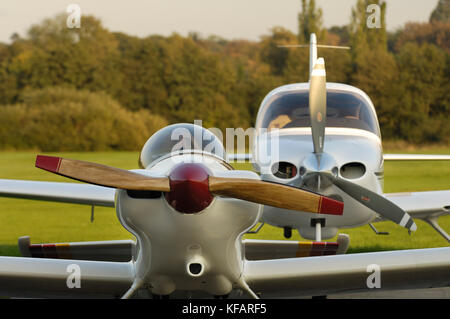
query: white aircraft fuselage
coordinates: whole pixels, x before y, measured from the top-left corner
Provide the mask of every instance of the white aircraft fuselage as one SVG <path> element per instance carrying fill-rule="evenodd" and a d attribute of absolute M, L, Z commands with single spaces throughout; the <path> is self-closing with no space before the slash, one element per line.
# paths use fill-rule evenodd
<path fill-rule="evenodd" d="M 374 107 L 369 97 L 362 91 L 352 86 L 335 83 L 326 83 L 327 91 L 333 93 L 328 98 L 327 122 L 325 130 L 324 153 L 321 157 L 320 167 L 317 167 L 313 146 L 311 128 L 308 123 L 307 100 L 299 101 L 297 97 L 306 98 L 309 88 L 309 83 L 299 83 L 279 87 L 270 92 L 262 102 L 256 121 L 256 132 L 268 128 L 267 132 L 256 136 L 253 151 L 253 164 L 255 169 L 261 173 L 261 179 L 304 188 L 345 201 L 343 216 L 323 215 L 321 233 L 323 239 L 335 237 L 339 228 L 347 228 L 360 226 L 369 223 L 377 216 L 375 212 L 356 201 L 324 178 L 318 182 L 320 172 L 329 172 L 379 194 L 383 194 L 383 155 L 379 125 Z M 302 237 L 314 240 L 316 236 L 315 222 L 318 218 L 308 213 L 292 213 L 292 211 L 264 205 L 262 221 L 274 226 L 297 229 Z M 349 96 L 349 103 L 360 107 L 357 116 L 361 118 L 340 116 L 339 112 L 347 112 L 345 103 L 347 99 L 339 100 L 341 96 Z M 276 174 L 276 168 L 270 169 L 276 162 L 292 166 L 289 174 Z M 265 172 L 257 160 L 260 152 L 265 152 L 269 149 L 270 164 L 264 164 L 266 168 Z M 278 138 L 278 147 L 269 148 L 273 138 Z M 270 123 L 275 122 L 275 127 L 270 127 Z M 277 132 L 273 132 L 272 128 L 278 128 Z"/>
<path fill-rule="evenodd" d="M 244 254 L 241 237 L 257 223 L 261 215 L 262 205 L 227 197 L 214 197 L 207 207 L 196 213 L 183 213 L 174 209 L 162 193 L 134 193 L 124 190 L 116 190 L 116 212 L 121 224 L 136 237 L 138 250 L 135 260 L 136 273 L 135 286 L 147 286 L 152 293 L 158 295 L 169 295 L 176 290 L 187 291 L 203 291 L 216 296 L 226 295 L 236 288 L 247 289 L 242 277 Z M 144 162 L 146 169 L 132 171 L 152 177 L 166 177 L 175 169 L 188 163 L 201 164 L 212 176 L 231 177 L 235 176 L 259 180 L 256 173 L 249 171 L 235 171 L 225 162 L 213 157 L 207 158 L 201 154 L 180 154 L 163 159 L 149 166 Z M 143 153 L 147 151 L 144 146 Z"/>

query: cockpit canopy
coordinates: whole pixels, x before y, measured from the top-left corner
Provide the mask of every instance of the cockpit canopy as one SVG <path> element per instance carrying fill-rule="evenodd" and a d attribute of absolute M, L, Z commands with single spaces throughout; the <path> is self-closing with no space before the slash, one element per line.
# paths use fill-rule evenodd
<path fill-rule="evenodd" d="M 261 106 L 257 121 L 257 128 L 271 129 L 276 128 L 280 129 L 310 127 L 309 98 L 309 92 L 306 88 L 305 90 L 290 90 L 277 92 L 265 100 Z M 338 127 L 359 129 L 368 131 L 380 136 L 378 122 L 375 114 L 368 100 L 358 93 L 347 90 L 333 89 L 327 89 L 327 108 L 326 127 Z"/>
<path fill-rule="evenodd" d="M 142 149 L 139 162 L 141 167 L 146 168 L 153 165 L 162 160 L 171 156 L 183 154 L 198 154 L 204 156 L 211 156 L 224 162 L 226 158 L 225 149 L 220 139 L 210 131 L 200 126 L 187 123 L 180 123 L 164 127 L 149 138 Z"/>

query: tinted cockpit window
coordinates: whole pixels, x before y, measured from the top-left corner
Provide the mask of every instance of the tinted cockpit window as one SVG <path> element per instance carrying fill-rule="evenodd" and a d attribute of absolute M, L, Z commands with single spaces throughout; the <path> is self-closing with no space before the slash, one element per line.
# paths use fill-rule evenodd
<path fill-rule="evenodd" d="M 337 91 L 327 90 L 327 112 L 326 127 L 342 127 L 366 130 L 379 135 L 377 121 L 371 108 L 361 96 L 355 93 L 344 91 Z M 261 115 L 263 119 L 261 124 L 262 128 L 285 128 L 310 127 L 309 102 L 309 91 L 301 92 L 284 92 L 276 95 L 269 101 L 270 105 L 265 109 L 265 113 Z"/>

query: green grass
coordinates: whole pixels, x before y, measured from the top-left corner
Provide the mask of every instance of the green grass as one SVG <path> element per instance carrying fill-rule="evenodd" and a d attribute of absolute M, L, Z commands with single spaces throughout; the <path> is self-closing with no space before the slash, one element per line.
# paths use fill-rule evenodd
<path fill-rule="evenodd" d="M 90 207 L 86 206 L 4 198 L 0 198 L 0 255 L 19 255 L 17 240 L 20 236 L 29 235 L 33 243 L 108 240 L 133 238 L 121 225 L 116 218 L 114 209 L 96 207 L 94 224 L 90 222 Z M 339 232 L 350 234 L 350 252 L 421 248 L 448 246 L 450 245 L 426 223 L 417 220 L 418 231 L 409 237 L 407 231 L 391 222 L 376 223 L 377 230 L 390 232 L 390 236 L 378 236 L 367 226 L 350 229 L 344 229 Z M 450 189 L 450 162 L 390 162 L 385 164 L 385 192 L 417 191 Z M 57 181 L 69 181 L 64 178 L 35 168 L 34 164 L 36 152 L 0 152 L 0 179 L 15 179 Z M 137 168 L 138 152 L 97 152 L 95 153 L 57 153 L 58 156 L 96 162 L 126 169 Z M 265 225 L 257 235 L 245 235 L 246 238 L 275 239 L 284 239 L 280 228 Z M 450 233 L 450 216 L 440 218 L 440 225 Z M 440 149 L 426 152 L 433 153 L 450 154 L 450 149 Z M 236 168 L 249 170 L 250 164 L 237 164 Z M 292 240 L 303 240 L 297 232 L 293 232 Z M 400 151 L 390 150 L 388 152 L 405 153 Z M 422 153 L 419 149 L 415 153 Z"/>
<path fill-rule="evenodd" d="M 0 198 L 0 255 L 19 255 L 17 240 L 20 236 L 29 235 L 33 243 L 52 242 L 87 241 L 123 239 L 134 238 L 120 225 L 113 208 L 95 207 L 95 219 L 93 223 L 90 222 L 90 206 L 16 199 Z M 35 152 L 1 152 L 0 157 L 0 178 L 68 182 L 68 179 L 34 168 Z M 57 153 L 64 157 L 96 162 L 126 169 L 137 168 L 138 152 L 99 152 L 97 153 Z"/>

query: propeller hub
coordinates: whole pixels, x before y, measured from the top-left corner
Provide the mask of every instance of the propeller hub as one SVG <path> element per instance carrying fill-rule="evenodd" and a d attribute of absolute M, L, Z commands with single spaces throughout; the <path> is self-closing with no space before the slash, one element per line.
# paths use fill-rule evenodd
<path fill-rule="evenodd" d="M 311 153 L 303 160 L 301 172 L 305 176 L 311 173 L 320 173 L 334 175 L 336 178 L 338 171 L 336 162 L 332 156 L 327 153 L 315 154 L 317 153 Z"/>
<path fill-rule="evenodd" d="M 312 189 L 317 189 L 319 190 L 331 186 L 332 182 L 329 177 L 337 177 L 338 171 L 337 167 L 336 162 L 332 156 L 326 153 L 322 153 L 318 154 L 312 153 L 305 158 L 300 169 L 300 174 L 302 178 L 304 184 Z"/>
<path fill-rule="evenodd" d="M 178 212 L 188 214 L 193 214 L 201 211 L 208 207 L 214 198 L 209 189 L 209 180 L 210 171 L 203 165 L 196 163 L 181 163 L 174 168 L 169 175 L 170 187 L 170 192 L 165 193 L 165 197 L 168 203 Z"/>

